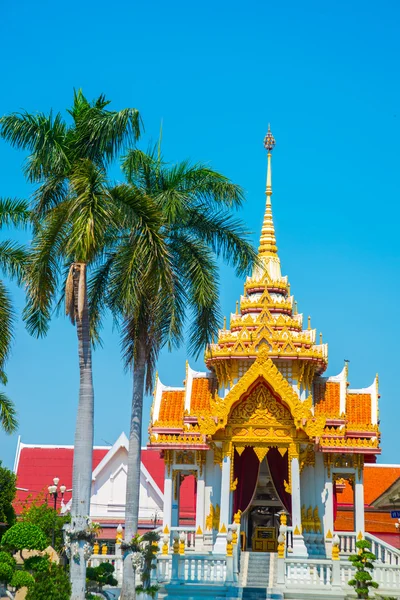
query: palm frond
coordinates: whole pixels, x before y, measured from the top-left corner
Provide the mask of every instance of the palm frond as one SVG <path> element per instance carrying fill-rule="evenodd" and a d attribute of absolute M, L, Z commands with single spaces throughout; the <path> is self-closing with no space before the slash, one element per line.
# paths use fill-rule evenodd
<path fill-rule="evenodd" d="M 27 329 L 31 335 L 42 336 L 46 334 L 51 314 L 51 307 L 58 289 L 58 281 L 65 254 L 65 245 L 70 232 L 70 227 L 68 217 L 70 208 L 68 202 L 64 202 L 49 212 L 42 222 L 33 242 L 27 272 L 27 303 L 23 314 Z"/>
<path fill-rule="evenodd" d="M 3 429 L 6 433 L 11 434 L 15 432 L 18 426 L 17 414 L 14 406 L 11 400 L 6 396 L 4 392 L 0 392 L 0 424 Z"/>
<path fill-rule="evenodd" d="M 3 282 L 0 279 L 0 381 L 4 384 L 6 384 L 7 380 L 4 370 L 5 363 L 9 355 L 13 336 L 13 329 L 15 321 L 15 313 L 13 309 L 10 296 Z"/>
<path fill-rule="evenodd" d="M 65 200 L 68 194 L 68 183 L 64 174 L 59 175 L 51 175 L 46 178 L 43 184 L 36 189 L 33 194 L 33 209 L 39 218 L 43 217 L 47 211 L 53 208 Z"/>
<path fill-rule="evenodd" d="M 173 253 L 179 263 L 180 272 L 187 290 L 187 301 L 193 315 L 189 336 L 189 351 L 197 357 L 216 332 L 221 319 L 218 290 L 219 284 L 218 268 L 212 252 L 202 240 L 192 238 L 182 234 L 172 239 L 171 244 Z"/>
<path fill-rule="evenodd" d="M 109 276 L 113 263 L 115 257 L 115 253 L 110 253 L 101 264 L 97 266 L 89 278 L 88 287 L 88 300 L 89 308 L 90 328 L 92 344 L 102 346 L 102 341 L 100 336 L 100 332 L 102 328 L 102 319 L 107 308 Z"/>
<path fill-rule="evenodd" d="M 65 144 L 65 138 L 67 131 L 67 127 L 59 112 L 54 118 L 51 112 L 48 116 L 43 113 L 31 114 L 26 111 L 19 113 L 13 113 L 0 118 L 0 135 L 14 147 L 21 149 L 29 149 L 31 153 L 27 160 L 24 170 L 29 181 L 36 182 L 55 173 L 65 172 L 69 165 L 68 150 Z"/>
<path fill-rule="evenodd" d="M 20 226 L 25 227 L 30 223 L 31 215 L 27 202 L 24 200 L 9 198 L 0 198 L 0 227 L 7 226 Z"/>
<path fill-rule="evenodd" d="M 205 242 L 213 251 L 218 256 L 222 255 L 225 262 L 235 267 L 236 273 L 239 276 L 246 275 L 253 266 L 257 260 L 257 254 L 249 239 L 250 232 L 247 231 L 242 221 L 233 217 L 225 211 L 213 211 L 204 206 L 200 207 L 192 208 L 187 211 L 186 222 L 182 224 L 182 229 L 194 235 Z"/>
<path fill-rule="evenodd" d="M 104 156 L 106 163 L 114 160 L 119 153 L 125 148 L 135 143 L 140 136 L 142 123 L 138 110 L 134 108 L 127 108 L 120 111 L 111 111 L 107 110 L 97 102 L 93 105 L 83 107 L 75 118 L 77 150 L 80 156 L 95 161 L 98 165 Z"/>
<path fill-rule="evenodd" d="M 24 276 L 28 258 L 27 250 L 21 245 L 10 240 L 6 240 L 0 243 L 0 268 L 10 279 L 15 279 L 20 283 Z"/>

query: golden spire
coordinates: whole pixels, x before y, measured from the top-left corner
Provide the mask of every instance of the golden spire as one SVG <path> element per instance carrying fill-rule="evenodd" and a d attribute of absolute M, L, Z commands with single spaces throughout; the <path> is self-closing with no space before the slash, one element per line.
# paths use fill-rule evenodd
<path fill-rule="evenodd" d="M 259 256 L 277 254 L 277 250 L 274 225 L 273 221 L 271 201 L 272 191 L 271 161 L 272 151 L 276 143 L 274 138 L 270 130 L 270 126 L 268 126 L 268 132 L 264 139 L 264 146 L 268 153 L 267 158 L 268 162 L 267 167 L 266 196 L 266 206 L 260 239 Z"/>

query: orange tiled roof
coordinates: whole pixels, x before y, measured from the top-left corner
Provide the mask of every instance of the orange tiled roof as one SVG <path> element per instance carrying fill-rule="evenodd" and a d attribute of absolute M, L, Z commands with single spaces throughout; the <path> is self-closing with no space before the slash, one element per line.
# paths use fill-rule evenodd
<path fill-rule="evenodd" d="M 392 485 L 400 476 L 400 467 L 372 466 L 365 465 L 364 470 L 364 499 L 365 505 L 369 505 Z M 338 494 L 338 505 L 345 504 L 353 504 L 353 492 L 347 480 L 342 493 Z"/>
<path fill-rule="evenodd" d="M 183 425 L 184 401 L 184 390 L 180 391 L 164 391 L 161 400 L 159 416 L 159 422 L 179 425 Z"/>
<path fill-rule="evenodd" d="M 314 391 L 316 403 L 315 406 L 315 411 L 317 415 L 324 415 L 332 418 L 339 417 L 340 403 L 340 383 L 326 381 L 328 382 L 319 382 L 315 384 Z"/>
<path fill-rule="evenodd" d="M 358 394 L 348 393 L 346 401 L 346 416 L 350 424 L 371 424 L 371 398 L 370 394 Z"/>
<path fill-rule="evenodd" d="M 212 392 L 211 379 L 202 377 L 204 378 L 194 378 L 192 382 L 192 387 L 191 400 L 190 411 L 192 415 L 196 415 L 197 412 L 210 410 L 210 396 Z"/>
<path fill-rule="evenodd" d="M 365 530 L 370 533 L 396 533 L 396 530 L 394 526 L 394 521 L 391 517 L 389 512 L 385 511 L 365 511 Z M 335 530 L 340 531 L 354 531 L 354 513 L 353 509 L 349 510 L 342 510 L 338 507 L 335 523 Z"/>

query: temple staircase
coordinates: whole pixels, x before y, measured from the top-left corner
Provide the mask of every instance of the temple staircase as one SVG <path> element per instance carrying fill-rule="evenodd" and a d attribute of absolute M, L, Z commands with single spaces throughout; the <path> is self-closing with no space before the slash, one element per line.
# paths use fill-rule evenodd
<path fill-rule="evenodd" d="M 275 590 L 272 586 L 274 581 L 274 569 L 275 555 L 270 553 L 254 552 L 242 552 L 240 559 L 240 575 L 239 584 L 243 589 L 242 600 L 283 600 L 284 596 L 279 590 Z"/>

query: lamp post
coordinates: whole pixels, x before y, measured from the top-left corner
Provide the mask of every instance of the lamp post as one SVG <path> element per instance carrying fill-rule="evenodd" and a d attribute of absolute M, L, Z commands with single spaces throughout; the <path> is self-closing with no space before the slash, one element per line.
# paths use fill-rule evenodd
<path fill-rule="evenodd" d="M 153 528 L 156 529 L 157 527 L 158 520 L 159 516 L 159 510 L 156 508 L 154 512 L 153 519 Z"/>
<path fill-rule="evenodd" d="M 59 477 L 54 477 L 52 485 L 48 486 L 48 490 L 49 494 L 53 497 L 54 503 L 54 509 L 55 513 L 52 534 L 52 546 L 55 550 L 55 529 L 57 513 L 57 500 L 59 496 L 63 497 L 66 490 L 66 486 L 62 485 L 58 487 L 59 481 Z"/>

